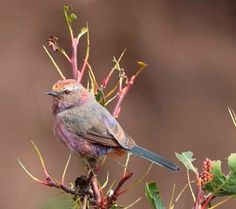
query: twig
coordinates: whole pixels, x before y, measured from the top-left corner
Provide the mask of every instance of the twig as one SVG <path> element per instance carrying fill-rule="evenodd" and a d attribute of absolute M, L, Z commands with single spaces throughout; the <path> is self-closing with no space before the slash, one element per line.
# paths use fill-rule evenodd
<path fill-rule="evenodd" d="M 209 204 L 211 201 L 215 196 L 211 194 L 210 194 L 204 202 L 201 208 L 201 209 L 205 209 Z"/>
<path fill-rule="evenodd" d="M 128 80 L 127 80 L 126 84 L 127 83 L 125 87 L 123 89 L 122 86 L 122 81 L 124 80 L 121 80 L 120 88 L 119 93 L 118 99 L 113 112 L 113 116 L 116 118 L 118 118 L 120 113 L 121 108 L 121 104 L 123 101 L 126 95 L 130 89 L 134 84 L 135 80 L 140 73 L 141 73 L 143 69 L 145 69 L 148 65 L 142 62 L 138 62 L 138 63 L 140 67 L 136 73 Z"/>
<path fill-rule="evenodd" d="M 85 195 L 83 199 L 83 208 L 81 209 L 87 209 L 88 195 Z"/>
<path fill-rule="evenodd" d="M 104 90 L 106 88 L 109 81 L 112 75 L 117 68 L 117 62 L 118 64 L 121 60 L 126 50 L 125 48 L 124 50 L 121 54 L 117 61 L 113 67 L 110 71 L 106 78 L 106 79 L 103 80 L 102 87 Z"/>
<path fill-rule="evenodd" d="M 100 190 L 98 185 L 97 178 L 96 174 L 94 174 L 91 180 L 91 185 L 94 196 L 95 199 L 98 206 L 101 205 L 102 199 Z"/>
<path fill-rule="evenodd" d="M 118 100 L 114 109 L 113 114 L 114 117 L 117 118 L 119 117 L 121 106 L 121 104 L 124 98 L 128 92 L 129 90 L 132 86 L 134 82 L 135 78 L 136 77 L 132 77 L 131 80 L 132 81 L 128 83 L 128 85 L 123 88 L 120 92 L 118 98 Z"/>
<path fill-rule="evenodd" d="M 195 196 L 192 188 L 189 174 L 189 170 L 187 168 L 187 179 L 189 188 L 194 202 L 196 201 L 196 197 Z"/>
<path fill-rule="evenodd" d="M 61 70 L 51 55 L 45 46 L 43 46 L 43 47 L 50 59 L 57 70 L 59 74 L 62 78 L 64 81 L 66 79 Z"/>
<path fill-rule="evenodd" d="M 19 159 L 17 159 L 19 163 L 22 168 L 26 173 L 29 177 L 30 177 L 35 181 L 41 184 L 46 185 L 48 184 L 43 181 L 37 178 L 30 173 Z"/>
<path fill-rule="evenodd" d="M 65 166 L 61 180 L 61 184 L 65 184 L 64 183 L 65 176 L 68 168 L 69 163 L 71 159 L 71 155 L 72 157 L 71 152 Z"/>
<path fill-rule="evenodd" d="M 74 38 L 70 41 L 72 41 L 72 53 L 71 58 L 72 72 L 73 78 L 76 80 L 78 80 L 79 77 L 81 77 L 80 72 L 78 69 L 77 62 L 77 51 L 78 43 L 79 43 L 77 39 L 78 38 Z"/>
<path fill-rule="evenodd" d="M 50 176 L 47 170 L 42 156 L 37 146 L 36 145 L 32 140 L 31 142 L 40 160 L 42 166 L 45 174 L 47 179 L 48 178 L 50 177 Z"/>
<path fill-rule="evenodd" d="M 98 86 L 95 75 L 94 74 L 93 70 L 90 64 L 87 62 L 87 64 L 89 71 L 88 70 L 89 74 L 89 78 L 91 83 L 92 92 L 95 96 L 97 93 L 97 88 Z"/>
<path fill-rule="evenodd" d="M 70 14 L 72 15 L 68 16 L 68 11 L 72 8 L 68 6 L 64 6 L 64 14 L 67 24 L 71 38 L 72 41 L 74 38 L 74 36 L 72 28 L 72 19 L 76 19 L 76 15 L 74 14 Z"/>
<path fill-rule="evenodd" d="M 128 209 L 135 205 L 137 203 L 143 198 L 141 197 L 139 198 L 129 205 L 123 208 L 124 209 Z"/>
<path fill-rule="evenodd" d="M 230 196 L 227 198 L 221 201 L 213 206 L 208 208 L 209 209 L 214 209 L 219 206 L 226 202 L 227 201 L 235 197 L 235 195 L 231 195 L 233 196 Z"/>
<path fill-rule="evenodd" d="M 133 172 L 129 173 L 121 179 L 114 191 L 112 195 L 108 197 L 107 202 L 106 208 L 108 209 L 112 206 L 113 202 L 117 199 L 117 197 L 126 191 L 127 190 L 125 190 L 121 192 L 120 191 L 120 190 L 122 186 L 128 179 L 132 177 L 133 173 L 131 173 Z"/>
<path fill-rule="evenodd" d="M 181 196 L 182 196 L 183 192 L 187 189 L 188 185 L 188 182 L 184 187 L 176 198 L 174 204 L 176 204 Z M 191 183 L 195 182 L 194 181 L 194 180 L 190 182 Z"/>
<path fill-rule="evenodd" d="M 232 108 L 230 107 L 228 107 L 228 110 L 229 112 L 234 125 L 235 127 L 236 125 L 236 116 Z"/>
<path fill-rule="evenodd" d="M 174 208 L 174 204 L 172 204 L 174 198 L 175 192 L 176 184 L 174 183 L 171 196 L 169 204 L 169 209 L 173 209 Z M 173 207 L 172 208 L 172 206 L 173 206 Z"/>
<path fill-rule="evenodd" d="M 69 193 L 75 195 L 80 195 L 81 193 L 74 190 L 70 188 L 63 184 L 63 182 L 62 182 L 60 183 L 53 179 L 49 174 L 45 165 L 45 163 L 41 154 L 38 148 L 34 142 L 32 141 L 33 146 L 35 150 L 43 168 L 44 174 L 45 174 L 45 178 L 46 180 L 44 181 L 37 178 L 29 172 L 20 160 L 18 158 L 18 161 L 21 166 L 26 173 L 35 181 L 43 185 L 47 185 L 46 186 L 58 188 L 62 190 L 67 193 Z M 64 170 L 64 174 L 61 176 L 65 175 L 67 167 L 69 162 L 67 160 L 66 166 Z M 65 177 L 62 177 L 62 179 L 64 182 L 63 178 Z"/>
<path fill-rule="evenodd" d="M 127 155 L 126 161 L 125 162 L 123 176 L 125 176 L 126 175 L 129 161 L 130 159 L 131 154 L 128 152 Z"/>
<path fill-rule="evenodd" d="M 100 187 L 100 191 L 101 191 L 107 186 L 109 179 L 109 170 L 107 173 L 106 179 L 102 186 Z"/>
<path fill-rule="evenodd" d="M 140 184 L 146 177 L 149 173 L 153 165 L 153 163 L 150 163 L 149 167 L 146 169 L 146 171 L 143 176 L 139 179 L 133 184 L 130 186 L 129 186 L 127 190 L 131 190 L 132 189 L 136 186 Z"/>
<path fill-rule="evenodd" d="M 201 182 L 199 182 L 199 180 L 197 182 L 196 199 L 196 201 L 194 203 L 194 209 L 199 209 L 199 208 L 201 205 L 202 198 L 203 196 L 202 191 L 203 193 L 202 189 Z M 198 180 L 200 178 L 197 177 Z"/>
<path fill-rule="evenodd" d="M 69 63 L 71 63 L 71 59 L 70 58 L 64 49 L 62 47 L 61 48 L 57 42 L 58 38 L 54 36 L 50 35 L 47 39 L 46 41 L 47 41 L 49 47 L 51 47 L 53 51 L 58 51 L 66 58 Z"/>
<path fill-rule="evenodd" d="M 88 62 L 90 49 L 90 40 L 89 35 L 88 22 L 86 27 L 87 29 L 87 43 L 86 54 L 83 65 L 80 71 L 80 75 L 77 79 L 79 83 L 80 83 L 84 73 L 86 66 Z"/>

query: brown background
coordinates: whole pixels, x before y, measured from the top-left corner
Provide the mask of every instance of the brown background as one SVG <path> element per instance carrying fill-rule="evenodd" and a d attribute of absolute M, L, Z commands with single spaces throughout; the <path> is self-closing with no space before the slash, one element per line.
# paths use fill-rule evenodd
<path fill-rule="evenodd" d="M 48 1 L 42 0 L 33 1 L 1 0 L 0 13 L 0 107 L 1 111 L 0 124 L 0 184 L 1 188 L 0 197 L 0 209 L 38 209 L 47 198 L 49 194 L 56 193 L 53 189 L 43 187 L 31 181 L 20 168 L 16 160 L 18 156 L 36 176 L 43 177 L 40 165 L 34 154 L 30 141 L 32 139 L 37 143 L 46 159 L 47 164 L 54 176 L 59 177 L 61 173 L 68 154 L 67 150 L 61 146 L 53 135 L 53 118 L 51 114 L 51 99 L 43 95 L 59 77 L 42 48 L 42 44 L 49 34 L 58 36 L 66 47 L 69 48 L 69 41 L 62 9 L 64 4 L 71 4 L 80 17 L 80 24 L 84 25 L 88 20 L 91 34 L 91 54 L 90 61 L 101 80 L 112 65 L 111 61 L 113 55 L 118 56 L 124 48 L 128 49 L 122 63 L 129 75 L 136 69 L 136 61 L 141 59 L 150 65 L 149 70 L 142 74 L 124 102 L 122 114 L 119 120 L 123 126 L 135 139 L 139 144 L 158 152 L 176 162 L 174 152 L 192 150 L 197 158 L 196 165 L 200 166 L 201 162 L 206 158 L 225 160 L 230 153 L 236 151 L 236 131 L 227 112 L 227 106 L 232 106 L 236 111 L 236 6 L 235 1 L 212 1 L 194 0 L 190 1 L 124 0 L 117 1 L 113 0 Z M 186 175 L 184 169 L 179 173 L 172 173 L 156 166 L 152 170 L 147 180 L 154 180 L 159 182 L 164 200 L 168 202 L 174 181 L 178 192 L 186 182 Z M 140 177 L 148 166 L 146 161 L 133 157 L 130 164 L 130 169 L 136 174 L 132 181 Z M 119 202 L 126 205 L 143 195 L 144 182 L 136 189 L 128 192 Z M 106 170 L 110 170 L 113 179 L 121 175 L 121 168 L 114 160 L 109 159 L 100 176 L 105 176 Z M 84 172 L 80 166 L 78 158 L 74 158 L 69 170 L 68 181 Z M 187 191 L 176 208 L 192 208 L 191 198 Z M 147 203 L 144 199 L 133 208 L 147 208 Z M 235 201 L 228 202 L 221 208 L 235 208 Z M 55 56 L 66 70 L 68 66 L 60 56 Z M 83 43 L 79 55 L 84 55 Z"/>

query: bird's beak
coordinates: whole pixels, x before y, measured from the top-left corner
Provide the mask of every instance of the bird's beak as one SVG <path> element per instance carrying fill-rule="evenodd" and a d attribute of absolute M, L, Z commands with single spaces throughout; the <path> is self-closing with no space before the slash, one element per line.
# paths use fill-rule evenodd
<path fill-rule="evenodd" d="M 58 96 L 58 93 L 54 91 L 49 91 L 51 92 L 47 92 L 44 94 L 56 97 Z"/>

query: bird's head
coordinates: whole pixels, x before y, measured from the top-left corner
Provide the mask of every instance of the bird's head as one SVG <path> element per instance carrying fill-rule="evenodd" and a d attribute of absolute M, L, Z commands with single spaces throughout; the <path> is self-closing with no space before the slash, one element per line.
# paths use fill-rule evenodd
<path fill-rule="evenodd" d="M 60 112 L 73 106 L 80 105 L 87 102 L 92 99 L 94 99 L 94 96 L 85 88 L 75 80 L 71 79 L 68 79 L 64 80 L 60 80 L 55 83 L 52 88 L 52 91 L 45 93 L 53 97 L 53 112 L 56 113 Z"/>

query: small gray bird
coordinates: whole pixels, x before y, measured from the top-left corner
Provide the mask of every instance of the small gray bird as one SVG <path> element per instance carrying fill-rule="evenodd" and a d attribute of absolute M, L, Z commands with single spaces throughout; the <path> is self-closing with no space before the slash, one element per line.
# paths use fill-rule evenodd
<path fill-rule="evenodd" d="M 65 80 L 60 80 L 53 85 L 52 91 L 51 91 L 46 94 L 53 96 L 53 113 L 55 117 L 55 132 L 61 141 L 72 151 L 77 153 L 82 157 L 92 162 L 101 157 L 109 153 L 113 153 L 118 155 L 122 153 L 129 152 L 139 156 L 163 167 L 165 167 L 174 171 L 178 171 L 179 167 L 161 156 L 135 144 L 134 140 L 125 132 L 117 121 L 106 108 L 99 104 L 91 93 L 75 80 L 71 79 L 67 79 Z"/>

